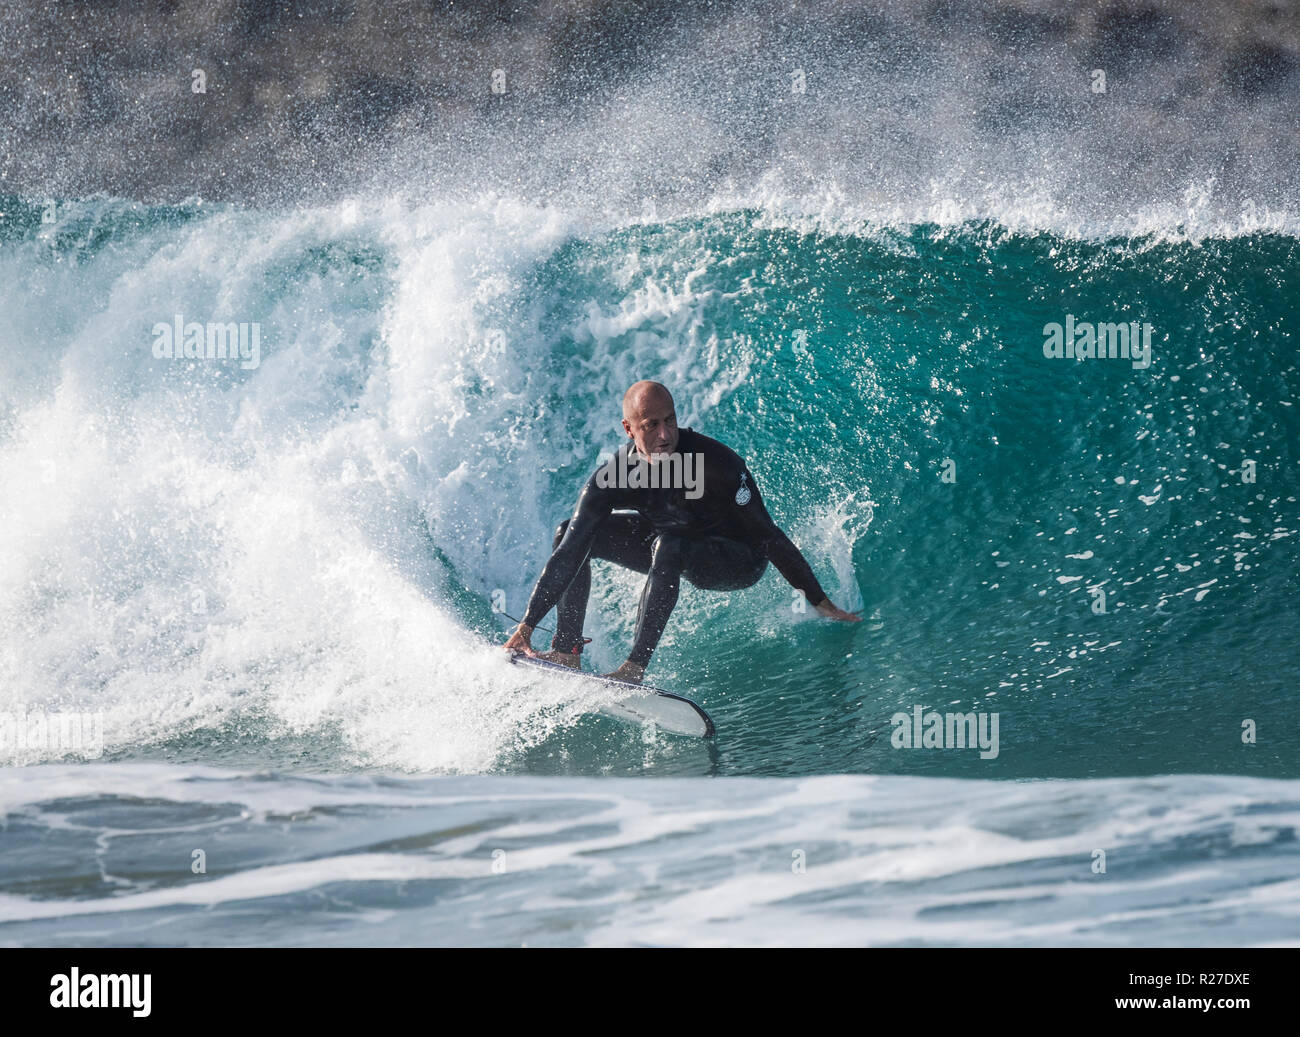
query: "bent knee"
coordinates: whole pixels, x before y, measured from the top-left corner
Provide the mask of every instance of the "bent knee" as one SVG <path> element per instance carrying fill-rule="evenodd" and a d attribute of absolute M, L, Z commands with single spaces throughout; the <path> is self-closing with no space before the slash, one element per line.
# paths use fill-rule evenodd
<path fill-rule="evenodd" d="M 651 568 L 663 568 L 672 566 L 680 568 L 685 552 L 685 538 L 674 534 L 660 534 L 655 537 L 651 552 Z"/>
<path fill-rule="evenodd" d="M 714 591 L 732 591 L 752 587 L 764 574 L 768 565 L 768 559 L 757 552 L 740 552 L 721 549 L 705 556 L 705 560 L 699 564 L 688 567 L 682 575 L 698 589 Z"/>
<path fill-rule="evenodd" d="M 566 519 L 559 524 L 556 528 L 553 539 L 553 548 L 558 546 L 565 534 L 570 523 L 570 519 Z"/>

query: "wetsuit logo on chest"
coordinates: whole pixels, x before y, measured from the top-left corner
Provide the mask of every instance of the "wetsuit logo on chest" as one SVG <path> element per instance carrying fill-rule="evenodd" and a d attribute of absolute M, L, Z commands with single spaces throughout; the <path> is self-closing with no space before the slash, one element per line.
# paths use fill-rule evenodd
<path fill-rule="evenodd" d="M 735 501 L 737 505 L 744 506 L 750 501 L 752 495 L 750 490 L 747 485 L 747 474 L 741 473 L 741 484 L 735 495 Z"/>

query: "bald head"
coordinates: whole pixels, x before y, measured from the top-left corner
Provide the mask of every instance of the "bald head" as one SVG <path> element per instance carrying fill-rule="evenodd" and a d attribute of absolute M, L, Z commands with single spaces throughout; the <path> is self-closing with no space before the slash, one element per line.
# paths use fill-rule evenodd
<path fill-rule="evenodd" d="M 660 383 L 644 380 L 631 385 L 623 397 L 623 428 L 633 440 L 639 453 L 647 459 L 656 454 L 672 453 L 677 449 L 678 433 L 675 406 L 670 392 Z"/>
<path fill-rule="evenodd" d="M 665 406 L 671 410 L 674 406 L 672 397 L 668 389 L 660 383 L 646 380 L 636 382 L 626 391 L 622 403 L 624 419 L 630 419 L 649 410 L 654 410 Z"/>

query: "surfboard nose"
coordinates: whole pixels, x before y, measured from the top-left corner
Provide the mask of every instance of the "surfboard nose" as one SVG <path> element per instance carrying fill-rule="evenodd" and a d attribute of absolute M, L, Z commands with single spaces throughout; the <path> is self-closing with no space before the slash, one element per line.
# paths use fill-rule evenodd
<path fill-rule="evenodd" d="M 713 738 L 717 728 L 705 710 L 689 698 L 651 686 L 634 684 L 584 672 L 574 668 L 512 651 L 509 656 L 510 662 L 545 669 L 573 680 L 584 681 L 610 689 L 616 693 L 595 707 L 595 711 L 615 719 L 644 726 L 653 725 L 656 729 L 669 733 L 702 738 Z"/>

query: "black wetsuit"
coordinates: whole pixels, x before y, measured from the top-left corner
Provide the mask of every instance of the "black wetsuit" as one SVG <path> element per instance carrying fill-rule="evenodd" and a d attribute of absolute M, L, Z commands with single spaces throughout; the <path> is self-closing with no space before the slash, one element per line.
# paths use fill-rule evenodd
<path fill-rule="evenodd" d="M 735 590 L 755 584 L 771 561 L 786 579 L 816 605 L 826 597 L 803 555 L 771 519 L 745 462 L 724 444 L 689 429 L 680 429 L 676 451 L 682 455 L 702 455 L 702 495 L 684 485 L 676 488 L 635 488 L 621 483 L 619 455 L 600 467 L 583 488 L 572 517 L 557 527 L 551 555 L 529 600 L 523 623 L 534 628 L 558 602 L 558 620 L 551 647 L 568 652 L 580 643 L 590 587 L 590 558 L 602 558 L 648 575 L 641 597 L 634 646 L 628 660 L 646 667 L 678 598 L 681 577 L 706 590 Z M 642 462 L 631 440 L 621 448 L 624 473 Z"/>

